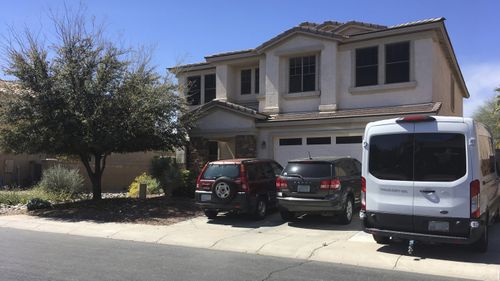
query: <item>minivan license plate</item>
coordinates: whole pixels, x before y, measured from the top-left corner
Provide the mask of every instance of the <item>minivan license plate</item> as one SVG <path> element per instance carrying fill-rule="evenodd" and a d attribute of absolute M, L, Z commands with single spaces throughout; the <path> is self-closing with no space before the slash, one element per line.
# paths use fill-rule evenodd
<path fill-rule="evenodd" d="M 201 194 L 201 201 L 211 201 L 211 194 Z"/>
<path fill-rule="evenodd" d="M 429 232 L 430 231 L 449 232 L 449 222 L 435 221 L 429 221 L 428 228 Z"/>
<path fill-rule="evenodd" d="M 300 192 L 304 193 L 309 192 L 310 192 L 310 186 L 308 185 L 298 185 L 297 187 L 297 191 Z"/>

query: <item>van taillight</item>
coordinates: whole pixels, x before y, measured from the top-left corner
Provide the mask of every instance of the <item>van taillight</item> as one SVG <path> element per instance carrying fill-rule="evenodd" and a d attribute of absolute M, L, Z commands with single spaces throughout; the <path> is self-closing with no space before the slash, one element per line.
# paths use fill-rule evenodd
<path fill-rule="evenodd" d="M 240 165 L 240 171 L 241 189 L 243 191 L 248 191 L 248 179 L 246 175 L 246 172 L 244 164 Z"/>
<path fill-rule="evenodd" d="M 200 190 L 202 189 L 201 185 L 200 181 L 201 183 L 201 178 L 205 171 L 208 166 L 208 164 L 207 162 L 201 171 L 197 178 L 196 185 L 196 190 Z"/>
<path fill-rule="evenodd" d="M 470 200 L 471 218 L 479 218 L 480 216 L 480 182 L 479 180 L 475 180 L 470 183 Z"/>
<path fill-rule="evenodd" d="M 361 210 L 366 210 L 366 179 L 363 177 L 361 177 Z"/>
<path fill-rule="evenodd" d="M 276 189 L 279 191 L 283 189 L 287 189 L 288 188 L 287 183 L 287 182 L 284 178 L 280 177 L 277 177 L 276 182 Z"/>
<path fill-rule="evenodd" d="M 340 180 L 338 179 L 334 179 L 332 180 L 324 180 L 320 182 L 320 189 L 324 190 L 328 190 L 332 189 L 333 190 L 337 190 L 340 188 L 341 184 Z"/>

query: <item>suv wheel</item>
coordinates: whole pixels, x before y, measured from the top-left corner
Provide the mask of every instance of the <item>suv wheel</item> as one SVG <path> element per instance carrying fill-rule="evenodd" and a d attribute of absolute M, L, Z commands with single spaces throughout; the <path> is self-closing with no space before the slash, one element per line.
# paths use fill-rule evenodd
<path fill-rule="evenodd" d="M 204 212 L 207 217 L 207 218 L 211 219 L 215 219 L 217 217 L 218 213 L 218 211 L 214 210 L 204 210 Z"/>
<path fill-rule="evenodd" d="M 354 204 L 352 196 L 348 196 L 345 202 L 344 201 L 344 205 L 340 219 L 342 224 L 350 224 L 350 223 L 352 220 L 354 208 Z"/>
<path fill-rule="evenodd" d="M 289 222 L 297 220 L 296 219 L 296 214 L 287 210 L 281 210 L 280 213 L 282 220 Z"/>
<path fill-rule="evenodd" d="M 265 218 L 267 213 L 267 200 L 261 197 L 258 197 L 257 200 L 254 212 L 254 218 L 260 220 Z"/>
<path fill-rule="evenodd" d="M 372 235 L 374 240 L 375 240 L 377 244 L 389 244 L 390 242 L 390 237 L 384 236 L 374 234 Z"/>

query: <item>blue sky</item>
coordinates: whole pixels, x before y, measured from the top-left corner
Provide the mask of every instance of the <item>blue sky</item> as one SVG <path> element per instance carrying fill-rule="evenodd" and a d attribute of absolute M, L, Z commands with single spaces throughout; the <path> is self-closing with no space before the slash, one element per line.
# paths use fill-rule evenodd
<path fill-rule="evenodd" d="M 159 1 L 89 0 L 81 2 L 86 6 L 88 14 L 105 23 L 108 35 L 126 46 L 137 46 L 142 45 L 154 47 L 154 63 L 162 73 L 166 67 L 181 63 L 190 63 L 203 61 L 205 55 L 228 51 L 253 48 L 283 31 L 304 21 L 317 22 L 328 20 L 346 21 L 354 20 L 387 25 L 392 25 L 416 20 L 443 16 L 447 19 L 446 25 L 469 90 L 472 98 L 465 101 L 464 114 L 469 117 L 475 108 L 487 99 L 495 95 L 493 89 L 500 84 L 500 1 L 432 0 L 406 1 L 397 0 L 317 1 L 277 1 L 273 0 L 231 1 L 216 0 L 206 1 Z M 15 1 L 3 1 L 0 13 L 0 35 L 8 35 L 9 26 L 21 31 L 25 27 L 51 36 L 53 30 L 48 16 L 50 10 L 60 11 L 65 1 L 57 0 L 17 0 Z M 79 1 L 69 1 L 65 2 L 70 7 L 79 5 Z M 0 73 L 0 78 L 9 78 Z"/>

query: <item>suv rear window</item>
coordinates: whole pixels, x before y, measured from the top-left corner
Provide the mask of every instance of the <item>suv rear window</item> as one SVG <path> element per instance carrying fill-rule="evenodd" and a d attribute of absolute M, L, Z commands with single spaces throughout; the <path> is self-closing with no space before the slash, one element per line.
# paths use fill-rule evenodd
<path fill-rule="evenodd" d="M 239 177 L 240 175 L 240 165 L 238 164 L 209 164 L 207 168 L 203 174 L 201 178 L 204 179 L 215 179 L 221 177 L 228 177 L 234 179 Z"/>
<path fill-rule="evenodd" d="M 322 178 L 331 177 L 331 165 L 328 163 L 306 162 L 300 162 L 296 163 L 288 163 L 282 174 L 285 176 L 292 175 L 298 175 L 305 178 Z"/>
<path fill-rule="evenodd" d="M 379 179 L 394 180 L 435 181 L 453 181 L 458 179 L 465 175 L 466 169 L 465 137 L 463 134 L 451 133 L 420 133 L 416 134 L 395 134 L 374 136 L 370 139 L 369 166 L 369 172 Z"/>

